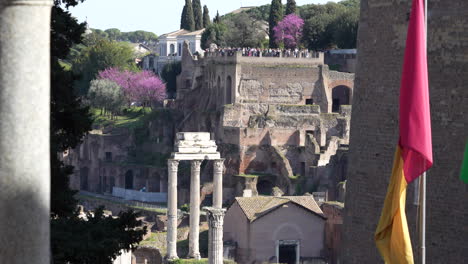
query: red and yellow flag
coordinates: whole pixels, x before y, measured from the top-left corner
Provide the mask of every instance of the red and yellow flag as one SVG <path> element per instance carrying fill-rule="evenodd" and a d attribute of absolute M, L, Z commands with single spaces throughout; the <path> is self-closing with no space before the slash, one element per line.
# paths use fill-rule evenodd
<path fill-rule="evenodd" d="M 407 36 L 400 92 L 400 136 L 395 155 L 392 173 L 382 213 L 375 234 L 376 244 L 386 264 L 397 264 L 414 263 L 411 244 L 405 212 L 406 192 L 407 185 L 417 178 L 424 172 L 432 166 L 432 148 L 427 63 L 425 39 L 424 4 L 422 0 L 413 0 Z"/>

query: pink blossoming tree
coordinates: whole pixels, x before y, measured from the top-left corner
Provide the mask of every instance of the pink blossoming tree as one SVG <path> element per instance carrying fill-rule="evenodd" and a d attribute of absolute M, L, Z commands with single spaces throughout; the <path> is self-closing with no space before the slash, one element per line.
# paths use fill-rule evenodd
<path fill-rule="evenodd" d="M 300 17 L 295 14 L 288 15 L 274 27 L 274 34 L 276 43 L 281 44 L 279 43 L 284 43 L 285 48 L 293 49 L 297 47 L 302 37 L 304 21 Z"/>
<path fill-rule="evenodd" d="M 146 106 L 151 106 L 157 102 L 162 102 L 166 98 L 165 85 L 155 74 L 149 71 L 144 71 L 135 73 L 126 70 L 122 71 L 116 68 L 109 68 L 98 73 L 98 79 L 105 79 L 110 80 L 116 83 L 121 87 L 123 92 L 129 103 L 134 102 L 138 102 Z"/>

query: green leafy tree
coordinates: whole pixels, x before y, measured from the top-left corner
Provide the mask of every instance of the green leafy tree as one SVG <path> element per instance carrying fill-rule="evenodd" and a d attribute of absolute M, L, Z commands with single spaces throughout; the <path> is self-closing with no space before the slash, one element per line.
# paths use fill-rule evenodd
<path fill-rule="evenodd" d="M 229 43 L 230 46 L 239 47 L 257 47 L 261 46 L 262 40 L 265 39 L 265 34 L 262 28 L 260 21 L 254 19 L 245 12 L 242 12 L 234 16 L 224 19 L 223 23 L 225 24 L 228 30 L 225 36 L 225 43 Z"/>
<path fill-rule="evenodd" d="M 330 2 L 324 5 L 308 5 L 300 9 L 299 12 L 302 18 L 305 19 L 303 41 L 309 49 L 320 50 L 336 47 L 341 48 L 355 48 L 356 46 L 357 31 L 359 16 L 359 0 L 350 0 L 337 3 Z"/>
<path fill-rule="evenodd" d="M 303 40 L 306 45 L 308 49 L 315 50 L 322 50 L 327 49 L 333 46 L 333 34 L 331 25 L 335 18 L 333 14 L 325 13 L 325 12 L 315 16 L 314 16 L 305 21 L 303 32 Z"/>
<path fill-rule="evenodd" d="M 90 88 L 88 92 L 88 97 L 93 107 L 102 109 L 101 114 L 106 112 L 109 114 L 114 115 L 120 113 L 120 110 L 125 106 L 126 102 L 122 89 L 118 84 L 112 81 L 105 79 L 97 79 L 92 81 L 91 80 Z"/>
<path fill-rule="evenodd" d="M 209 48 L 211 44 L 215 44 L 220 47 L 222 47 L 226 45 L 225 37 L 227 32 L 227 28 L 225 24 L 221 23 L 212 23 L 205 28 L 205 30 L 202 35 L 201 40 L 201 46 L 204 50 L 205 49 Z"/>
<path fill-rule="evenodd" d="M 271 48 L 276 48 L 279 46 L 278 45 L 275 41 L 274 30 L 273 30 L 277 25 L 283 18 L 283 6 L 281 2 L 281 0 L 272 0 L 269 16 L 269 38 L 270 40 L 269 44 Z"/>
<path fill-rule="evenodd" d="M 193 12 L 195 25 L 195 30 L 199 30 L 203 28 L 203 18 L 202 9 L 201 5 L 200 0 L 193 0 L 192 5 Z"/>
<path fill-rule="evenodd" d="M 142 221 L 137 219 L 140 214 L 130 211 L 120 213 L 116 219 L 111 216 L 105 216 L 103 212 L 104 207 L 100 207 L 92 213 L 87 213 L 85 219 L 80 217 L 52 219 L 51 224 L 51 248 L 54 253 L 53 258 L 53 263 L 93 264 L 112 264 L 114 259 L 121 254 L 122 249 L 123 251 L 135 250 L 143 235 L 147 232 L 146 227 L 141 228 Z"/>
<path fill-rule="evenodd" d="M 87 221 L 78 217 L 76 210 L 77 202 L 73 196 L 76 192 L 69 188 L 69 177 L 73 172 L 74 168 L 63 164 L 57 155 L 70 148 L 74 148 L 81 142 L 83 137 L 91 128 L 92 121 L 88 107 L 83 106 L 81 98 L 77 96 L 73 89 L 73 82 L 76 78 L 71 71 L 67 71 L 60 65 L 60 61 L 66 59 L 73 45 L 78 45 L 82 40 L 82 36 L 86 28 L 84 23 L 79 23 L 64 8 L 77 5 L 82 0 L 55 0 L 52 10 L 51 31 L 51 158 L 51 238 L 53 262 L 81 264 L 94 263 L 109 263 L 120 251 L 134 247 L 142 238 L 145 228 L 137 229 L 141 224 L 137 219 L 137 215 L 130 211 L 121 215 L 118 219 L 103 217 L 102 210 L 97 210 L 94 216 L 90 215 Z"/>
<path fill-rule="evenodd" d="M 272 5 L 269 4 L 265 5 L 253 8 L 246 11 L 245 12 L 247 13 L 253 18 L 260 21 L 269 21 L 269 17 L 271 6 Z"/>
<path fill-rule="evenodd" d="M 166 64 L 163 68 L 161 72 L 161 77 L 166 84 L 166 94 L 167 92 L 169 98 L 175 98 L 175 97 L 177 90 L 177 85 L 176 78 L 181 72 L 181 62 L 173 62 Z"/>
<path fill-rule="evenodd" d="M 195 23 L 193 9 L 192 4 L 190 0 L 185 0 L 185 6 L 184 6 L 181 18 L 181 29 L 185 29 L 189 31 L 194 31 L 195 29 Z"/>
<path fill-rule="evenodd" d="M 208 7 L 205 5 L 204 4 L 203 11 L 203 28 L 207 28 L 206 27 L 211 24 L 211 20 L 210 19 Z"/>
<path fill-rule="evenodd" d="M 296 13 L 296 1 L 294 0 L 287 0 L 285 15 L 287 15 L 291 14 Z"/>
<path fill-rule="evenodd" d="M 57 155 L 69 148 L 76 147 L 81 141 L 84 136 L 91 128 L 92 121 L 89 109 L 82 104 L 81 98 L 74 93 L 73 82 L 76 78 L 71 71 L 67 71 L 61 66 L 60 61 L 65 60 L 69 54 L 71 48 L 77 43 L 81 42 L 83 33 L 85 32 L 86 27 L 85 23 L 80 23 L 68 12 L 61 7 L 62 4 L 69 6 L 77 3 L 77 1 L 56 1 L 52 9 L 51 32 L 51 130 L 51 194 L 51 214 L 54 216 L 68 216 L 72 214 L 76 206 L 76 201 L 73 196 L 76 193 L 69 188 L 69 176 L 73 171 L 73 167 L 64 165 Z"/>
<path fill-rule="evenodd" d="M 157 41 L 157 36 L 155 33 L 141 30 L 137 30 L 139 31 L 129 32 L 126 33 L 127 37 L 128 40 L 133 43 L 145 43 Z"/>
<path fill-rule="evenodd" d="M 89 88 L 90 81 L 96 78 L 98 72 L 107 68 L 113 67 L 135 71 L 137 69 L 134 60 L 134 52 L 132 48 L 128 43 L 120 42 L 114 42 L 103 39 L 98 41 L 96 45 L 86 48 L 74 62 L 73 69 L 74 73 L 81 77 L 77 84 L 80 94 L 86 94 Z"/>
<path fill-rule="evenodd" d="M 357 38 L 357 34 L 359 19 L 359 11 L 354 10 L 350 9 L 352 10 L 347 10 L 337 17 L 334 21 L 332 25 L 333 31 L 333 36 L 334 42 L 337 46 L 339 48 L 345 49 L 356 48 Z"/>
<path fill-rule="evenodd" d="M 109 39 L 113 41 L 121 40 L 120 39 L 122 33 L 119 29 L 115 28 L 111 28 L 104 31 L 107 33 Z"/>

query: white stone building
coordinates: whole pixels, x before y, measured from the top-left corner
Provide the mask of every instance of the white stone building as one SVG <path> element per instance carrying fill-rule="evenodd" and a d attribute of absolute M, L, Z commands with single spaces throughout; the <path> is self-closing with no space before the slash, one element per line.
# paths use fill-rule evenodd
<path fill-rule="evenodd" d="M 197 52 L 202 53 L 201 42 L 201 36 L 204 30 L 204 29 L 199 30 L 191 32 L 187 30 L 181 29 L 176 31 L 161 35 L 158 39 L 158 44 L 156 50 L 157 54 L 152 54 L 147 56 L 143 58 L 143 69 L 152 71 L 158 73 L 161 71 L 165 64 L 172 61 L 180 61 L 182 56 L 183 44 L 186 40 L 189 44 L 189 48 L 192 53 L 193 54 Z"/>

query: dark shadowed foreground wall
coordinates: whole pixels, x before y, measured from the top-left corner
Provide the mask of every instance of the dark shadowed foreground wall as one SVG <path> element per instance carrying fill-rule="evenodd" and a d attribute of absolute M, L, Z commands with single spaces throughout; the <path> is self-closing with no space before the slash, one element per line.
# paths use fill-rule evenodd
<path fill-rule="evenodd" d="M 398 138 L 398 104 L 399 87 L 410 4 L 411 0 L 361 0 L 361 14 L 358 39 L 358 58 L 352 116 L 348 176 L 343 238 L 342 263 L 382 263 L 373 241 L 373 236 L 381 211 L 391 171 L 394 153 Z M 459 180 L 459 176 L 464 146 L 468 137 L 468 0 L 429 0 L 429 13 L 428 48 L 433 140 L 434 166 L 428 173 L 427 198 L 427 263 L 464 263 L 468 258 L 468 187 Z M 407 204 L 407 215 L 411 232 L 414 252 L 417 257 L 416 208 L 413 204 L 413 184 L 408 187 Z"/>

